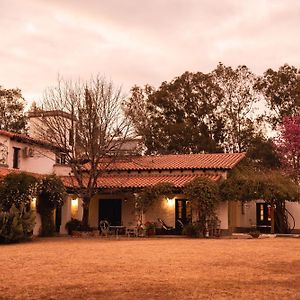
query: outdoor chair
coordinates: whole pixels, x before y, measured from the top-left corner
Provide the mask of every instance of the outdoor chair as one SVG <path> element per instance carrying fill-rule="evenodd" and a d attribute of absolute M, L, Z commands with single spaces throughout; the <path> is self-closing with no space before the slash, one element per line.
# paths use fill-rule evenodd
<path fill-rule="evenodd" d="M 126 235 L 129 237 L 138 237 L 138 228 L 135 226 L 128 226 L 130 227 L 126 227 Z"/>
<path fill-rule="evenodd" d="M 109 222 L 105 220 L 101 220 L 99 224 L 101 235 L 103 235 L 107 237 L 110 233 L 110 226 Z"/>
<path fill-rule="evenodd" d="M 178 222 L 180 229 L 181 227 L 181 231 L 184 227 L 184 225 L 182 221 L 178 219 L 177 220 L 177 224 Z"/>
<path fill-rule="evenodd" d="M 174 232 L 174 228 L 170 226 L 166 225 L 166 223 L 160 218 L 157 219 L 158 221 L 161 225 L 164 230 L 168 233 Z"/>

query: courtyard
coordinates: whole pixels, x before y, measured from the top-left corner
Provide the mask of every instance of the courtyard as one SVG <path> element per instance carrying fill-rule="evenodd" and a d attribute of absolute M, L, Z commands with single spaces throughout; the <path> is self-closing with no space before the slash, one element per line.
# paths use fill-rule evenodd
<path fill-rule="evenodd" d="M 300 238 L 220 239 L 153 238 L 143 239 L 122 239 L 56 237 L 58 238 L 40 238 L 28 243 L 0 246 L 0 299 L 201 299 L 296 299 L 300 299 Z"/>

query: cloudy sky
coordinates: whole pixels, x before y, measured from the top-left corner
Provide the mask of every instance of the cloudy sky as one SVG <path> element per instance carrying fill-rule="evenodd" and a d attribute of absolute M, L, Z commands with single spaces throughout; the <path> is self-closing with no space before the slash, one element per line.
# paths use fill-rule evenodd
<path fill-rule="evenodd" d="M 157 86 L 163 81 L 168 81 L 187 70 L 209 72 L 221 61 L 225 64 L 234 66 L 245 64 L 257 74 L 262 74 L 268 67 L 277 68 L 285 62 L 300 67 L 300 0 L 294 0 L 125 0 L 0 0 L 0 85 L 6 88 L 20 87 L 27 101 L 40 100 L 44 89 L 48 86 L 54 85 L 59 74 L 67 78 L 87 78 L 92 74 L 101 74 L 112 80 L 117 85 L 122 85 L 125 93 L 135 84 L 142 85 L 147 83 Z"/>

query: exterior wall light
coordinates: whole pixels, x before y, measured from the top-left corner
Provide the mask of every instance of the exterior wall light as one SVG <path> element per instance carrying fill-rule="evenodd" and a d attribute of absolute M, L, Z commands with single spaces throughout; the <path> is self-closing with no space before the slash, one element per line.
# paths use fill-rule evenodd
<path fill-rule="evenodd" d="M 36 210 L 36 203 L 37 199 L 35 197 L 31 199 L 31 201 L 30 206 L 32 210 Z"/>
<path fill-rule="evenodd" d="M 78 198 L 75 198 L 71 200 L 71 218 L 76 218 L 78 213 Z"/>
<path fill-rule="evenodd" d="M 174 206 L 175 202 L 175 199 L 173 198 L 168 198 L 167 196 L 166 201 L 167 199 L 167 204 L 169 207 Z"/>

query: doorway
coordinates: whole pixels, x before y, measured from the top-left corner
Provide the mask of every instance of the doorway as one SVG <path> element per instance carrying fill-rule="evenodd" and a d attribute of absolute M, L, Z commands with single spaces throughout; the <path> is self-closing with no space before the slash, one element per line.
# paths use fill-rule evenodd
<path fill-rule="evenodd" d="M 192 215 L 191 202 L 186 199 L 176 199 L 175 202 L 175 227 L 178 232 L 181 232 L 182 230 L 182 224 L 184 225 L 188 224 L 192 222 Z"/>
<path fill-rule="evenodd" d="M 257 228 L 261 231 L 259 232 L 268 233 L 271 231 L 271 206 L 266 203 L 256 203 L 256 222 Z"/>
<path fill-rule="evenodd" d="M 99 221 L 104 220 L 108 221 L 110 225 L 115 226 L 120 226 L 122 221 L 121 222 L 122 216 L 122 200 L 120 199 L 100 199 L 99 202 Z"/>

